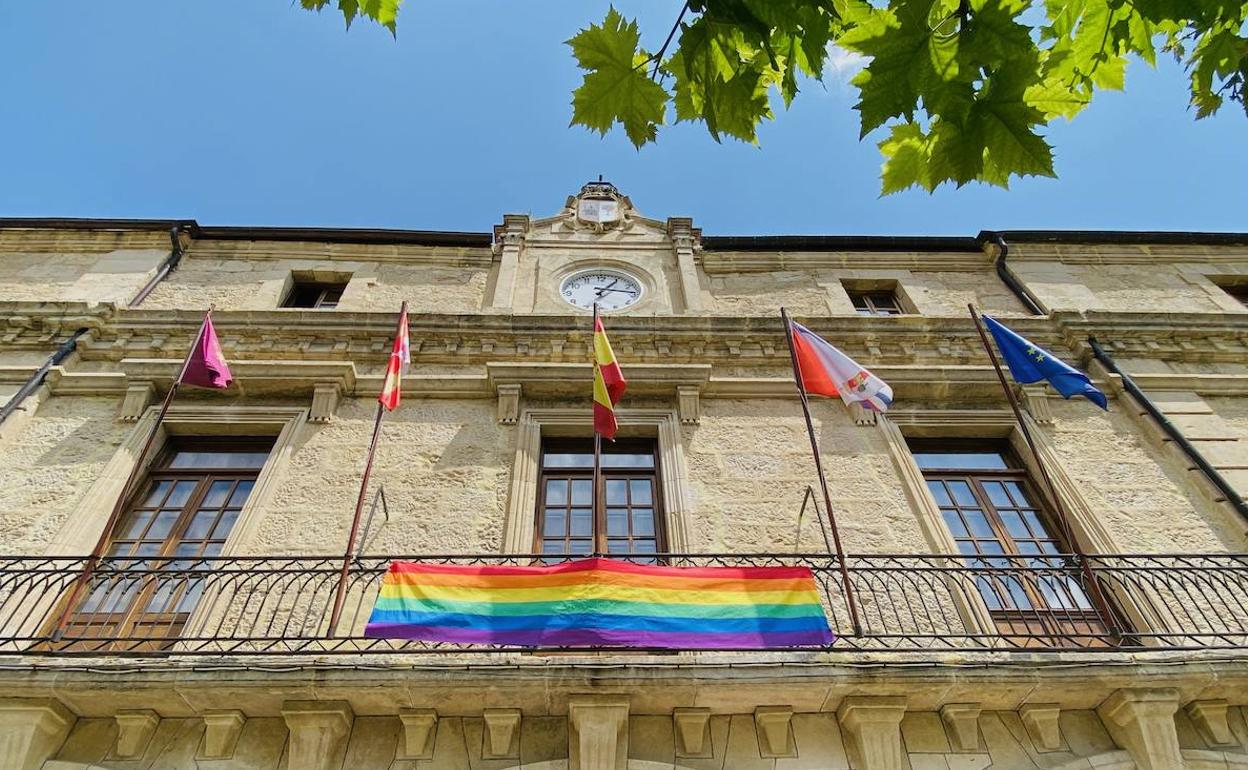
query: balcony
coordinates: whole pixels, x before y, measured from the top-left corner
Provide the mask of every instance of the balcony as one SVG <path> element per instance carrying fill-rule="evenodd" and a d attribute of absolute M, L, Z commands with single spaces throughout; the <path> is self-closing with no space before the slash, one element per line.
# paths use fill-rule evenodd
<path fill-rule="evenodd" d="M 839 564 L 829 555 L 731 554 L 666 554 L 657 558 L 673 566 L 807 566 L 813 571 L 836 641 L 822 652 L 915 653 L 925 651 L 1119 651 L 1237 649 L 1248 647 L 1248 555 L 1104 555 L 1089 558 L 1085 569 L 1071 556 L 992 558 L 991 563 L 946 555 L 860 555 L 847 557 L 848 580 L 861 630 L 853 630 Z M 341 557 L 264 556 L 189 560 L 105 559 L 96 566 L 80 588 L 73 612 L 65 612 L 67 598 L 88 564 L 85 558 L 6 557 L 0 560 L 0 654 L 94 656 L 410 654 L 486 655 L 555 649 L 449 645 L 365 638 L 363 629 L 390 557 L 365 556 L 354 560 L 348 573 L 346 609 L 336 629 L 328 627 L 341 570 Z M 406 560 L 461 564 L 531 564 L 537 556 L 441 555 L 393 557 Z"/>

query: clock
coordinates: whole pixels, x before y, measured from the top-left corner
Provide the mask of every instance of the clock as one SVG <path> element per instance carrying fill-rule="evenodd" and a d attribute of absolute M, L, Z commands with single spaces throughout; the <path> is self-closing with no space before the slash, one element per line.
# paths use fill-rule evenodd
<path fill-rule="evenodd" d="M 612 270 L 592 270 L 579 272 L 565 278 L 560 287 L 560 293 L 564 300 L 577 307 L 590 310 L 596 302 L 601 311 L 615 311 L 634 305 L 641 299 L 643 292 L 642 283 L 637 279 L 623 272 Z"/>

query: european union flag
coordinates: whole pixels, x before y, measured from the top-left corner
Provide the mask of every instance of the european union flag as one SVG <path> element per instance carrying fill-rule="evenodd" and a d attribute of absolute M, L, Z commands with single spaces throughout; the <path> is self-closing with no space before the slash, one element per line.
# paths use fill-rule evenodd
<path fill-rule="evenodd" d="M 1027 340 L 987 315 L 982 315 L 983 319 L 992 335 L 1012 375 L 1017 382 L 1025 384 L 1046 380 L 1064 397 L 1083 396 L 1107 411 L 1107 399 L 1103 392 L 1093 386 L 1087 375 L 1053 356 L 1045 350 Z"/>

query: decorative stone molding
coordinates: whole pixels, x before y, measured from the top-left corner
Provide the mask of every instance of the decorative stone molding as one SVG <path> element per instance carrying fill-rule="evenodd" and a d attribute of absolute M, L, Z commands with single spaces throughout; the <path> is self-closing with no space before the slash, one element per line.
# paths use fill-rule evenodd
<path fill-rule="evenodd" d="M 510 759 L 519 757 L 519 727 L 521 720 L 521 713 L 519 709 L 485 709 L 482 715 L 486 730 L 486 736 L 482 751 L 483 758 L 492 759 Z"/>
<path fill-rule="evenodd" d="M 1048 703 L 1024 704 L 1019 710 L 1019 716 L 1025 727 L 1032 742 L 1039 752 L 1052 752 L 1060 750 L 1062 746 L 1059 718 L 1060 714 L 1060 707 L 1056 704 Z"/>
<path fill-rule="evenodd" d="M 947 704 L 941 707 L 940 714 L 955 750 L 963 752 L 975 752 L 979 746 L 979 735 L 978 720 L 982 710 L 981 705 L 976 703 L 970 704 Z"/>
<path fill-rule="evenodd" d="M 672 247 L 676 257 L 680 280 L 681 296 L 685 313 L 697 313 L 702 311 L 700 284 L 695 258 L 696 253 L 700 250 L 701 230 L 693 227 L 691 218 L 681 217 L 672 217 L 667 220 L 667 231 L 672 243 Z"/>
<path fill-rule="evenodd" d="M 500 311 L 507 311 L 513 308 L 514 294 L 520 259 L 522 255 L 526 236 L 530 228 L 530 218 L 526 215 L 508 214 L 503 216 L 503 223 L 494 227 L 494 250 L 498 265 L 492 296 L 489 301 L 489 308 Z"/>
<path fill-rule="evenodd" d="M 1054 423 L 1054 418 L 1049 403 L 1046 386 L 1020 386 L 1018 389 L 1021 394 L 1020 400 L 1035 422 L 1042 425 L 1050 425 Z"/>
<path fill-rule="evenodd" d="M 138 759 L 143 756 L 160 722 L 160 717 L 155 711 L 148 709 L 128 709 L 117 711 L 114 717 L 118 730 L 116 741 L 113 752 L 113 759 Z"/>
<path fill-rule="evenodd" d="M 1173 770 L 1184 766 L 1173 715 L 1178 709 L 1178 691 L 1171 688 L 1156 689 L 1121 689 L 1116 691 L 1098 707 L 1097 711 L 1116 743 L 1128 751 L 1140 770 Z"/>
<path fill-rule="evenodd" d="M 155 394 L 155 386 L 153 382 L 132 382 L 127 386 L 119 412 L 118 419 L 124 422 L 136 422 L 152 402 Z"/>
<path fill-rule="evenodd" d="M 245 714 L 238 710 L 221 709 L 205 711 L 202 716 L 205 726 L 205 732 L 201 752 L 197 759 L 227 759 L 232 758 L 246 720 Z"/>
<path fill-rule="evenodd" d="M 497 419 L 500 424 L 513 425 L 518 421 L 522 389 L 522 385 L 518 383 L 497 385 L 498 405 Z"/>
<path fill-rule="evenodd" d="M 905 698 L 899 697 L 885 697 L 851 696 L 844 699 L 837 712 L 838 720 L 848 739 L 848 749 L 857 759 L 856 765 L 863 770 L 904 770 L 900 725 L 906 710 Z"/>
<path fill-rule="evenodd" d="M 56 699 L 37 699 L 5 698 L 0 700 L 0 767 L 13 770 L 37 770 L 54 755 L 65 740 L 76 719 L 75 715 Z"/>
<path fill-rule="evenodd" d="M 1225 700 L 1204 700 L 1190 702 L 1184 710 L 1195 725 L 1203 738 L 1213 747 L 1224 747 L 1233 746 L 1239 743 L 1229 725 L 1228 718 L 1229 703 Z"/>
<path fill-rule="evenodd" d="M 627 697 L 613 696 L 575 696 L 569 700 L 568 730 L 569 740 L 569 770 L 626 770 L 628 762 L 629 704 Z"/>
<path fill-rule="evenodd" d="M 438 718 L 435 710 L 403 708 L 398 712 L 403 731 L 398 759 L 432 759 Z"/>
<path fill-rule="evenodd" d="M 304 770 L 332 770 L 339 767 L 342 761 L 342 754 L 354 720 L 354 715 L 348 703 L 344 701 L 299 700 L 284 702 L 281 711 L 289 733 L 287 752 L 288 767 Z"/>
<path fill-rule="evenodd" d="M 866 408 L 859 402 L 854 402 L 847 407 L 851 417 L 856 425 L 865 427 L 877 425 L 877 413 L 871 410 Z"/>
<path fill-rule="evenodd" d="M 762 757 L 767 758 L 796 757 L 796 748 L 792 739 L 791 726 L 793 711 L 790 706 L 760 706 L 755 709 L 754 716 L 756 731 Z"/>
<path fill-rule="evenodd" d="M 309 415 L 309 422 L 318 423 L 328 423 L 336 413 L 342 390 L 340 383 L 336 382 L 322 382 L 314 385 L 313 389 L 311 407 Z"/>
<path fill-rule="evenodd" d="M 700 387 L 691 385 L 677 385 L 677 409 L 681 424 L 690 425 L 698 424 L 700 420 Z"/>
<path fill-rule="evenodd" d="M 706 758 L 711 756 L 712 748 L 709 733 L 709 723 L 711 712 L 709 708 L 675 708 L 673 714 L 676 737 L 675 756 L 679 758 Z"/>

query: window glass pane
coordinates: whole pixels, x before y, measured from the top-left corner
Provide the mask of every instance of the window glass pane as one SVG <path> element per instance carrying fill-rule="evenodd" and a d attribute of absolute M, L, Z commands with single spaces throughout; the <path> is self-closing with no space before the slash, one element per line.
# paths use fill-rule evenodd
<path fill-rule="evenodd" d="M 220 507 L 224 505 L 231 490 L 233 482 L 224 480 L 219 480 L 212 482 L 201 504 L 201 507 L 208 508 Z"/>
<path fill-rule="evenodd" d="M 1027 507 L 1034 507 L 1034 505 L 1027 495 L 1025 491 L 1019 483 L 1015 481 L 1005 481 L 1004 484 L 1006 489 L 1012 497 L 1013 503 L 1015 505 Z"/>
<path fill-rule="evenodd" d="M 175 511 L 163 510 L 158 512 L 154 521 L 146 534 L 146 538 L 150 540 L 159 540 L 167 537 L 180 515 L 180 511 Z"/>
<path fill-rule="evenodd" d="M 260 451 L 208 451 L 178 450 L 170 461 L 168 468 L 261 468 L 268 456 L 268 452 Z"/>
<path fill-rule="evenodd" d="M 610 454 L 604 453 L 601 459 L 602 467 L 607 468 L 652 468 L 654 464 L 653 455 L 648 453 L 630 453 Z"/>
<path fill-rule="evenodd" d="M 580 554 L 587 554 L 592 552 L 591 540 L 586 539 L 584 540 L 573 540 L 569 541 L 569 553 Z"/>
<path fill-rule="evenodd" d="M 543 536 L 563 537 L 566 533 L 566 519 L 565 512 L 561 509 L 546 509 L 543 521 Z"/>
<path fill-rule="evenodd" d="M 226 511 L 220 517 L 213 533 L 214 538 L 220 540 L 224 540 L 230 532 L 239 514 L 237 511 Z"/>
<path fill-rule="evenodd" d="M 1038 535 L 1047 535 L 1048 531 L 1039 516 L 1038 512 L 1024 509 L 1021 513 L 1032 532 Z"/>
<path fill-rule="evenodd" d="M 592 513 L 590 509 L 572 509 L 571 514 L 571 521 L 570 534 L 574 536 L 589 536 L 593 534 L 592 519 Z"/>
<path fill-rule="evenodd" d="M 978 508 L 978 503 L 967 482 L 954 480 L 947 482 L 948 489 L 951 491 L 956 502 L 959 506 L 973 508 Z"/>
<path fill-rule="evenodd" d="M 241 507 L 245 502 L 250 492 L 254 486 L 254 481 L 248 480 L 238 482 L 228 504 L 232 507 Z"/>
<path fill-rule="evenodd" d="M 1002 546 L 999 542 L 994 540 L 990 541 L 984 541 L 979 543 L 979 546 L 981 553 L 990 554 L 1003 554 L 1004 550 Z"/>
<path fill-rule="evenodd" d="M 983 481 L 982 485 L 992 504 L 997 507 L 1012 507 L 1013 503 L 1007 494 L 1002 483 L 995 481 Z"/>
<path fill-rule="evenodd" d="M 952 505 L 952 501 L 945 487 L 943 482 L 934 480 L 928 480 L 927 485 L 938 505 L 943 506 L 947 506 Z"/>
<path fill-rule="evenodd" d="M 621 508 L 607 508 L 607 534 L 615 536 L 626 536 L 629 534 L 628 525 L 628 513 L 627 509 Z"/>
<path fill-rule="evenodd" d="M 628 484 L 627 480 L 615 479 L 608 479 L 606 482 L 606 501 L 607 505 L 627 505 L 628 501 L 627 496 L 628 488 Z"/>
<path fill-rule="evenodd" d="M 622 540 L 612 539 L 608 541 L 608 553 L 629 553 L 629 541 L 625 539 Z"/>
<path fill-rule="evenodd" d="M 545 467 L 550 468 L 568 468 L 572 467 L 587 468 L 592 468 L 593 462 L 593 458 L 592 454 L 584 453 L 545 453 L 543 462 Z"/>
<path fill-rule="evenodd" d="M 1020 514 L 1016 510 L 1008 509 L 1000 509 L 998 513 L 1007 530 L 1008 534 L 1017 538 L 1027 538 L 1031 534 L 1027 529 Z"/>
<path fill-rule="evenodd" d="M 978 510 L 968 510 L 963 512 L 964 517 L 971 532 L 975 537 L 986 538 L 996 537 L 984 514 Z"/>
<path fill-rule="evenodd" d="M 565 546 L 563 540 L 547 540 L 542 543 L 542 552 L 549 554 L 560 554 L 565 552 Z"/>
<path fill-rule="evenodd" d="M 573 505 L 590 505 L 592 500 L 592 480 L 588 479 L 578 479 L 571 481 L 572 497 L 571 501 Z"/>
<path fill-rule="evenodd" d="M 630 481 L 631 501 L 632 505 L 649 505 L 652 500 L 652 482 L 648 479 L 638 479 Z"/>
<path fill-rule="evenodd" d="M 567 504 L 568 481 L 564 479 L 551 479 L 546 482 L 546 504 L 550 505 L 563 506 Z"/>
<path fill-rule="evenodd" d="M 643 509 L 634 509 L 632 516 L 632 527 L 634 536 L 652 536 L 655 534 L 654 523 L 654 517 L 652 509 L 645 508 Z"/>
<path fill-rule="evenodd" d="M 1001 454 L 997 452 L 914 452 L 915 461 L 922 469 L 992 469 L 1003 470 L 1009 467 Z"/>
<path fill-rule="evenodd" d="M 213 510 L 199 510 L 194 515 L 183 536 L 187 540 L 199 540 L 207 538 L 212 529 L 217 517 L 217 511 Z"/>
<path fill-rule="evenodd" d="M 1021 553 L 1028 554 L 1036 554 L 1041 552 L 1040 546 L 1036 543 L 1032 541 L 1021 541 L 1016 543 L 1016 547 Z"/>
<path fill-rule="evenodd" d="M 118 534 L 118 539 L 133 539 L 141 537 L 152 517 L 153 513 L 149 511 L 139 511 L 132 513 L 123 529 Z"/>
<path fill-rule="evenodd" d="M 942 514 L 947 526 L 951 533 L 955 538 L 960 538 L 967 537 L 969 534 L 958 513 L 956 510 L 942 509 Z"/>
<path fill-rule="evenodd" d="M 171 487 L 173 482 L 166 480 L 162 480 L 156 482 L 152 487 L 147 497 L 141 504 L 146 507 L 157 507 L 163 502 Z"/>
<path fill-rule="evenodd" d="M 633 542 L 633 553 L 656 553 L 657 551 L 655 542 L 651 540 L 637 540 Z"/>
<path fill-rule="evenodd" d="M 196 486 L 196 481 L 177 481 L 172 491 L 163 505 L 169 508 L 185 505 Z"/>

